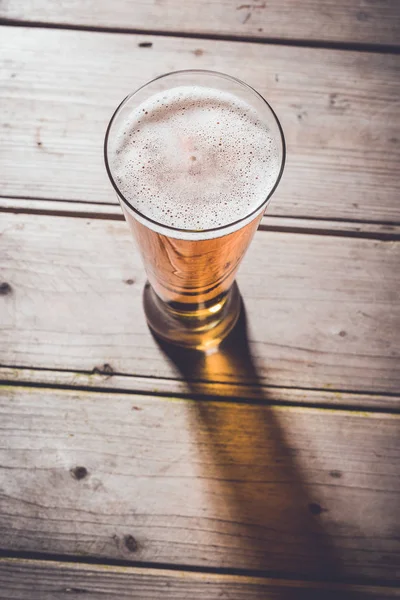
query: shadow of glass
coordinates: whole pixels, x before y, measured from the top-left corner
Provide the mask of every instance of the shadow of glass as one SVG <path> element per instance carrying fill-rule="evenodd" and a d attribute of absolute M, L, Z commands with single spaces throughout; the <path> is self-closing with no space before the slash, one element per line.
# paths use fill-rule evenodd
<path fill-rule="evenodd" d="M 261 385 L 249 345 L 245 310 L 243 305 L 238 325 L 214 354 L 207 355 L 173 346 L 159 340 L 155 340 L 186 382 L 190 392 L 198 398 L 194 414 L 193 431 L 200 448 L 207 448 L 203 475 L 208 485 L 210 504 L 205 510 L 205 518 L 212 513 L 214 531 L 208 552 L 215 555 L 212 561 L 215 567 L 244 569 L 280 577 L 334 579 L 338 572 L 338 563 L 329 536 L 325 533 L 321 523 L 321 508 L 313 500 L 310 487 L 303 481 L 296 463 L 296 441 L 286 438 L 281 412 L 294 409 L 274 407 L 266 389 Z M 219 381 L 223 372 L 229 382 L 229 397 L 210 400 L 204 397 L 204 382 Z M 236 396 L 240 396 L 243 392 L 235 388 L 237 381 L 252 383 L 252 401 L 246 402 L 231 401 Z M 314 597 L 310 589 L 306 597 Z"/>

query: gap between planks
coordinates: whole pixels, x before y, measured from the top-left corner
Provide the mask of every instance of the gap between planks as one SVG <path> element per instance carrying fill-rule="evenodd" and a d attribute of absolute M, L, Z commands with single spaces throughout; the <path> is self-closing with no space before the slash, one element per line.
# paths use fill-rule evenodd
<path fill-rule="evenodd" d="M 79 597 L 83 594 L 90 598 L 91 594 L 99 591 L 118 594 L 118 598 L 143 598 L 144 594 L 152 600 L 174 598 L 187 598 L 187 593 L 191 592 L 205 600 L 212 600 L 223 597 L 236 598 L 258 600 L 293 600 L 306 593 L 309 600 L 317 600 L 319 593 L 323 593 L 325 598 L 335 598 L 334 594 L 340 594 L 341 600 L 366 598 L 375 599 L 400 597 L 399 589 L 394 587 L 293 580 L 284 580 L 267 577 L 199 572 L 182 568 L 151 568 L 111 565 L 107 563 L 95 564 L 88 562 L 65 560 L 18 558 L 5 557 L 0 559 L 0 580 L 3 584 L 3 591 L 13 594 L 10 598 L 25 598 L 18 593 L 29 590 L 30 594 L 44 591 L 58 594 L 52 599 L 63 598 L 67 592 L 69 598 Z M 5 598 L 0 589 L 0 598 Z M 152 584 L 148 591 L 145 586 Z M 15 584 L 18 580 L 17 591 Z"/>
<path fill-rule="evenodd" d="M 143 35 L 147 36 L 181 38 L 242 43 L 253 43 L 265 45 L 277 45 L 331 50 L 352 51 L 365 53 L 400 54 L 400 46 L 393 44 L 357 42 L 350 41 L 342 42 L 319 39 L 297 39 L 263 36 L 232 34 L 189 32 L 178 30 L 168 31 L 164 30 L 123 27 L 97 26 L 39 21 L 31 21 L 7 18 L 0 18 L 0 26 L 79 31 L 97 33 L 104 33 L 128 35 Z"/>
<path fill-rule="evenodd" d="M 101 393 L 121 393 L 169 398 L 195 399 L 213 401 L 224 401 L 263 405 L 301 406 L 308 408 L 335 409 L 351 411 L 379 412 L 389 414 L 400 414 L 400 396 L 391 393 L 355 392 L 344 390 L 308 389 L 262 385 L 231 384 L 222 382 L 190 381 L 168 378 L 139 376 L 110 372 L 108 364 L 93 368 L 92 372 L 49 369 L 44 368 L 38 369 L 19 366 L 0 366 L 0 390 L 8 385 L 27 387 L 37 387 L 83 391 L 93 391 Z"/>
<path fill-rule="evenodd" d="M 367 239 L 390 240 L 388 241 L 400 240 L 400 223 L 373 222 L 352 220 L 288 217 L 265 214 L 258 230 L 275 231 L 287 233 L 299 233 L 345 237 L 358 237 Z M 120 206 L 116 203 L 112 204 L 80 202 L 75 200 L 64 200 L 21 197 L 0 196 L 0 211 L 15 214 L 32 214 L 53 216 L 117 220 L 123 222 L 124 218 Z"/>
<path fill-rule="evenodd" d="M 130 0 L 114 0 L 112 7 L 106 2 L 87 0 L 83 3 L 57 3 L 46 0 L 30 0 L 28 4 L 20 0 L 3 0 L 0 15 L 4 23 L 49 27 L 72 28 L 96 31 L 151 33 L 155 35 L 175 35 L 206 38 L 217 38 L 247 41 L 258 40 L 263 43 L 272 39 L 282 43 L 293 44 L 324 45 L 345 48 L 351 46 L 386 48 L 399 46 L 400 17 L 397 0 L 387 0 L 383 2 L 369 2 L 367 6 L 360 6 L 353 0 L 338 0 L 334 2 L 313 0 L 303 3 L 293 0 L 274 0 L 245 3 L 239 1 L 201 0 L 195 5 L 189 2 L 183 4 L 173 0 L 143 0 L 133 8 Z"/>

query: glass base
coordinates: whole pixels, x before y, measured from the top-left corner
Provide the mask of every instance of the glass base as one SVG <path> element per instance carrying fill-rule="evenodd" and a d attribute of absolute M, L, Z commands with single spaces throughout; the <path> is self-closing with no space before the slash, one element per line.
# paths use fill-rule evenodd
<path fill-rule="evenodd" d="M 225 297 L 212 305 L 193 312 L 184 311 L 172 307 L 159 298 L 147 281 L 144 290 L 143 297 L 144 309 L 148 325 L 157 336 L 170 343 L 181 346 L 202 351 L 211 351 L 217 348 L 234 327 L 238 319 L 241 308 L 241 300 L 237 285 L 235 281 Z"/>

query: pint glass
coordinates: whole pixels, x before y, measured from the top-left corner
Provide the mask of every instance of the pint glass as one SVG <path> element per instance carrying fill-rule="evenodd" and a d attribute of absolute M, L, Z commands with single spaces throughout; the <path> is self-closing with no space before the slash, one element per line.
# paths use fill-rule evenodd
<path fill-rule="evenodd" d="M 240 312 L 240 296 L 234 279 L 240 263 L 258 226 L 267 204 L 278 184 L 283 172 L 285 157 L 285 144 L 282 129 L 272 108 L 253 88 L 230 76 L 210 71 L 191 70 L 175 72 L 160 76 L 126 97 L 112 116 L 105 136 L 105 160 L 107 171 L 142 257 L 148 280 L 144 290 L 144 310 L 149 325 L 156 335 L 171 343 L 205 351 L 217 347 L 235 325 Z"/>

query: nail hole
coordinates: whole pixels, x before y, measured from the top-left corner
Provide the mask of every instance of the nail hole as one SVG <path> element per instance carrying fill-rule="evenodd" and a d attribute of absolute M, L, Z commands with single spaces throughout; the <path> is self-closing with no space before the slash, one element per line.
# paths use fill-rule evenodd
<path fill-rule="evenodd" d="M 12 291 L 11 285 L 6 282 L 4 282 L 0 284 L 0 296 L 4 296 L 10 294 Z"/>
<path fill-rule="evenodd" d="M 127 535 L 125 536 L 124 537 L 124 543 L 127 549 L 131 552 L 135 552 L 138 550 L 138 546 L 137 542 L 133 536 L 131 535 Z"/>
<path fill-rule="evenodd" d="M 70 470 L 71 473 L 73 477 L 77 480 L 81 480 L 85 478 L 88 474 L 88 473 L 87 469 L 83 466 L 78 466 Z"/>
<path fill-rule="evenodd" d="M 100 367 L 95 366 L 92 372 L 94 374 L 109 375 L 113 375 L 114 371 L 112 367 L 109 363 L 105 363 Z"/>
<path fill-rule="evenodd" d="M 316 515 L 314 516 L 320 515 L 323 510 L 321 506 L 317 503 L 311 503 L 308 505 L 309 511 L 310 509 L 311 514 Z"/>
<path fill-rule="evenodd" d="M 338 478 L 338 479 L 342 477 L 342 472 L 339 470 L 333 470 L 329 473 L 332 478 Z"/>

